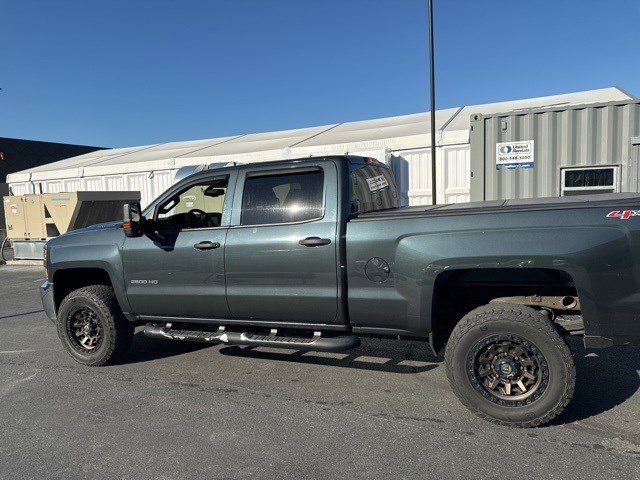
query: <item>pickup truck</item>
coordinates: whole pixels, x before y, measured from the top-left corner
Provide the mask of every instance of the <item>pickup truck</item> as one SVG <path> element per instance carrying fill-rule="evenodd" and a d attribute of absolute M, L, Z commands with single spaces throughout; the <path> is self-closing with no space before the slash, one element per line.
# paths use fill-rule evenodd
<path fill-rule="evenodd" d="M 358 346 L 362 336 L 420 340 L 443 360 L 452 389 L 463 404 L 482 418 L 507 426 L 530 427 L 546 424 L 566 407 L 574 392 L 576 369 L 564 336 L 582 335 L 586 349 L 640 344 L 640 196 L 621 194 L 428 206 L 401 207 L 392 170 L 375 159 L 351 156 L 324 157 L 210 168 L 179 181 L 142 211 L 139 204 L 125 204 L 122 221 L 88 227 L 49 240 L 45 248 L 46 283 L 41 286 L 43 305 L 68 353 L 81 364 L 96 366 L 121 360 L 131 345 L 136 325 L 150 337 L 240 345 L 282 347 L 304 350 L 340 351 Z"/>

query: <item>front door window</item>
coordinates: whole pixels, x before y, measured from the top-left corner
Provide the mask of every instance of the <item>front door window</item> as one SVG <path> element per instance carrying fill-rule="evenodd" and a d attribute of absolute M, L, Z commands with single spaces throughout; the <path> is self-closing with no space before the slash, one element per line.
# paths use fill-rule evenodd
<path fill-rule="evenodd" d="M 157 212 L 156 220 L 160 229 L 180 230 L 217 227 L 221 225 L 222 214 L 227 188 L 227 179 L 221 179 L 194 185 L 189 187 L 160 205 Z"/>

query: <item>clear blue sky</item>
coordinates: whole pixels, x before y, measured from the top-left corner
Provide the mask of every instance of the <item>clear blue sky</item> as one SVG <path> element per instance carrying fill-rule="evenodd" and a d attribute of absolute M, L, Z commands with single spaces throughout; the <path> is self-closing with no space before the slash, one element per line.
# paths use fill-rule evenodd
<path fill-rule="evenodd" d="M 428 110 L 426 0 L 337 0 L 81 1 L 0 0 L 0 136 L 47 140 L 106 146 L 122 146 L 290 128 L 395 115 Z M 553 0 L 436 0 L 437 106 L 444 107 L 536 96 L 616 85 L 640 96 L 640 0 Z"/>

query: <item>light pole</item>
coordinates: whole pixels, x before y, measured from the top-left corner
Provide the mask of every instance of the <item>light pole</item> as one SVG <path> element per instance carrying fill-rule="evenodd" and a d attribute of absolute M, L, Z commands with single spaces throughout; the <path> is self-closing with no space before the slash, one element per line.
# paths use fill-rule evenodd
<path fill-rule="evenodd" d="M 435 88 L 435 77 L 434 54 L 434 39 L 433 16 L 433 0 L 428 0 L 428 12 L 429 34 L 429 59 L 430 81 L 430 97 L 431 141 L 431 177 L 432 199 L 432 204 L 436 205 L 436 141 Z"/>

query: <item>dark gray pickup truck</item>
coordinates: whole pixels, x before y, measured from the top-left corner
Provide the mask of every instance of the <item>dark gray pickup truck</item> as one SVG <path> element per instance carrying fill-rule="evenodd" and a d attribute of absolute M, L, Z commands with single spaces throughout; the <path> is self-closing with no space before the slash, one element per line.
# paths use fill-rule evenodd
<path fill-rule="evenodd" d="M 443 352 L 448 376 L 456 396 L 476 414 L 500 424 L 525 427 L 544 424 L 561 412 L 572 398 L 576 369 L 563 335 L 583 335 L 586 348 L 640 344 L 640 196 L 611 195 L 399 208 L 394 176 L 387 166 L 371 158 L 335 156 L 207 169 L 178 182 L 141 213 L 139 204 L 126 204 L 123 221 L 86 228 L 50 240 L 44 250 L 48 281 L 40 288 L 46 313 L 55 323 L 64 346 L 79 363 L 96 366 L 117 360 L 129 349 L 136 325 L 143 325 L 146 336 L 204 342 L 333 351 L 356 347 L 363 335 L 423 340 L 436 353 Z"/>

